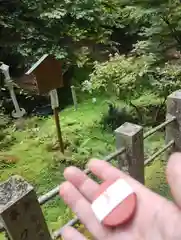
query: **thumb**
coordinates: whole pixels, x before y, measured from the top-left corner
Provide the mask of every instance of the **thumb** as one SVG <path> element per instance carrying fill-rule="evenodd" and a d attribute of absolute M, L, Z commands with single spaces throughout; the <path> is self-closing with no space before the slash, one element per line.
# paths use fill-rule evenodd
<path fill-rule="evenodd" d="M 167 175 L 167 179 L 170 186 L 172 195 L 175 201 L 175 202 L 180 209 L 181 207 L 181 153 L 174 153 L 170 158 L 167 167 L 167 172 L 166 170 Z"/>
<path fill-rule="evenodd" d="M 66 227 L 63 231 L 62 236 L 64 240 L 86 240 L 86 238 L 75 229 L 72 227 Z"/>

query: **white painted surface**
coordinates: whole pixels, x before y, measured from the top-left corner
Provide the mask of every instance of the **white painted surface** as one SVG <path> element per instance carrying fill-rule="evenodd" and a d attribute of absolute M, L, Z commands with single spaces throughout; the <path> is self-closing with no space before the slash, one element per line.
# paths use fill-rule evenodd
<path fill-rule="evenodd" d="M 75 110 L 77 110 L 78 106 L 76 93 L 75 88 L 74 86 L 71 86 L 72 97 L 74 105 Z"/>
<path fill-rule="evenodd" d="M 133 190 L 129 184 L 123 179 L 118 179 L 117 181 L 107 188 L 107 190 L 100 195 L 92 204 L 92 209 L 97 218 L 100 222 L 104 220 L 104 218 L 108 216 L 113 210 L 114 209 L 130 195 L 133 193 Z"/>
<path fill-rule="evenodd" d="M 30 69 L 24 74 L 28 75 L 32 73 L 44 60 L 48 57 L 48 54 L 43 55 Z"/>
<path fill-rule="evenodd" d="M 52 109 L 58 108 L 59 107 L 59 103 L 57 91 L 55 88 L 54 90 L 50 91 L 50 93 L 51 105 Z"/>
<path fill-rule="evenodd" d="M 9 67 L 8 65 L 4 64 L 3 63 L 0 67 L 0 69 L 4 75 L 5 77 L 6 82 L 8 80 L 10 80 Z"/>
<path fill-rule="evenodd" d="M 12 113 L 12 116 L 15 118 L 19 118 L 23 117 L 26 113 L 25 109 L 22 108 L 20 109 L 14 90 L 13 84 L 9 73 L 9 66 L 5 64 L 2 64 L 0 67 L 0 69 L 4 75 L 5 77 L 5 81 L 9 90 L 12 101 L 15 109 Z"/>

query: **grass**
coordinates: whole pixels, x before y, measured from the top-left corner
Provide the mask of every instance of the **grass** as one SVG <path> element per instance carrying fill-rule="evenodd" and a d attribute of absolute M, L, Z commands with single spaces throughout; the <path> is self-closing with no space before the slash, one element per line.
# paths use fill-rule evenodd
<path fill-rule="evenodd" d="M 166 156 L 164 152 L 160 157 L 155 159 L 149 166 L 145 167 L 145 185 L 153 191 L 169 199 L 171 199 L 171 195 L 169 189 L 166 179 L 165 173 L 167 160 L 166 162 L 165 160 Z M 165 143 L 164 138 L 164 134 L 159 132 L 154 135 L 145 141 L 145 151 L 148 156 L 160 149 Z"/>
<path fill-rule="evenodd" d="M 76 112 L 71 106 L 60 113 L 60 118 L 64 141 L 66 148 L 65 156 L 66 160 L 57 149 L 57 137 L 53 118 L 42 119 L 36 118 L 27 119 L 20 123 L 19 130 L 15 130 L 14 126 L 8 127 L 5 131 L 5 136 L 0 137 L 0 145 L 1 149 L 0 156 L 0 180 L 2 181 L 7 179 L 11 176 L 15 174 L 21 175 L 34 186 L 39 196 L 64 181 L 63 172 L 66 166 L 73 165 L 83 168 L 90 157 L 101 157 L 106 155 L 115 149 L 115 140 L 113 134 L 101 130 L 99 123 L 102 114 L 107 108 L 105 101 L 107 97 L 98 97 L 96 104 L 92 103 L 91 99 L 85 100 L 79 104 L 79 108 Z M 72 217 L 72 213 L 65 205 L 62 200 L 57 197 L 42 207 L 50 231 L 57 229 Z M 169 196 L 169 192 L 164 177 L 164 163 L 160 160 L 154 162 L 152 165 L 146 168 L 146 185 L 155 191 L 167 196 Z M 152 137 L 145 141 L 146 154 L 150 154 L 160 147 L 160 144 L 163 144 L 163 133 L 157 133 Z M 0 235 L 0 240 L 4 238 Z"/>

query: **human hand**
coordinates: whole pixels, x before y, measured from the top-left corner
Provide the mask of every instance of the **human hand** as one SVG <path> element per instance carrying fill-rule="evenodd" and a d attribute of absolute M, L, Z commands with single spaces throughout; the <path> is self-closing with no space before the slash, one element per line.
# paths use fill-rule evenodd
<path fill-rule="evenodd" d="M 101 160 L 92 160 L 89 164 L 89 168 L 93 174 L 104 181 L 109 179 L 114 180 L 120 177 L 126 180 L 130 184 L 137 195 L 137 210 L 131 222 L 124 226 L 122 226 L 112 229 L 107 228 L 100 223 L 96 218 L 91 208 L 91 204 L 99 187 L 99 184 L 91 179 L 80 170 L 74 167 L 70 167 L 66 169 L 64 174 L 67 181 L 60 186 L 60 195 L 66 203 L 74 212 L 80 220 L 86 227 L 95 239 L 102 240 L 150 240 L 181 240 L 181 227 L 180 229 L 181 216 L 181 154 L 177 153 L 172 155 L 168 163 L 166 174 L 175 203 L 172 202 L 162 197 L 148 189 L 129 176 Z M 63 232 L 63 238 L 66 240 L 85 240 L 86 238 L 73 228 L 68 226 Z"/>

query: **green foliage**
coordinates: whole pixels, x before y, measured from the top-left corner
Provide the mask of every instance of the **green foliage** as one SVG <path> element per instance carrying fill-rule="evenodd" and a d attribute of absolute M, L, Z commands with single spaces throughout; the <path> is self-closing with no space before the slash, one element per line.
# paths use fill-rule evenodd
<path fill-rule="evenodd" d="M 59 1 L 52 0 L 47 2 L 35 1 L 37 2 L 24 0 L 15 2 L 13 7 L 12 2 L 1 6 L 0 25 L 1 36 L 5 36 L 1 40 L 0 44 L 3 48 L 3 51 L 10 50 L 15 53 L 19 53 L 30 60 L 40 56 L 44 53 L 54 54 L 59 59 L 66 59 L 66 64 L 76 58 L 78 65 L 86 63 L 92 47 L 98 44 L 112 45 L 110 38 L 113 31 L 112 27 L 124 27 L 121 22 L 120 16 L 120 12 L 122 4 L 115 0 L 108 3 L 106 0 L 91 0 L 87 1 L 77 0 L 72 2 L 67 0 Z M 7 42 L 7 37 L 12 36 L 13 40 L 8 38 Z"/>
<path fill-rule="evenodd" d="M 0 32 L 2 37 L 0 41 L 0 57 L 3 60 L 8 60 L 13 64 L 12 60 L 10 60 L 10 55 L 16 58 L 15 62 L 23 62 L 31 64 L 35 59 L 45 53 L 53 54 L 59 59 L 65 60 L 66 67 L 71 63 L 75 64 L 79 67 L 86 64 L 91 65 L 92 59 L 106 59 L 109 51 L 119 51 L 121 48 L 124 52 L 124 46 L 120 46 L 128 39 L 130 47 L 135 40 L 131 40 L 139 33 L 141 27 L 148 23 L 149 17 L 151 13 L 149 9 L 145 9 L 141 6 L 133 4 L 128 1 L 113 0 L 109 1 L 105 0 L 88 0 L 84 1 L 80 0 L 72 1 L 63 0 L 35 1 L 31 1 L 24 0 L 22 1 L 6 2 L 6 4 L 1 4 L 0 25 Z M 120 33 L 125 40 L 120 39 Z M 22 61 L 21 56 L 27 58 Z M 16 64 L 17 68 L 21 66 Z"/>
<path fill-rule="evenodd" d="M 126 122 L 138 123 L 139 121 L 135 113 L 136 112 L 132 109 L 124 107 L 120 108 L 119 106 L 119 108 L 112 103 L 108 103 L 109 109 L 108 107 L 108 112 L 107 112 L 103 115 L 100 123 L 104 130 L 109 130 L 113 131 L 115 130 Z"/>
<path fill-rule="evenodd" d="M 154 125 L 160 122 L 162 122 L 165 117 L 165 103 L 167 96 L 174 91 L 179 89 L 181 84 L 181 76 L 180 61 L 161 61 L 155 53 L 136 55 L 134 50 L 129 56 L 116 54 L 110 57 L 108 61 L 101 63 L 95 62 L 94 71 L 90 75 L 90 80 L 83 83 L 83 90 L 87 90 L 89 93 L 93 93 L 97 91 L 102 92 L 106 92 L 110 94 L 113 94 L 122 100 L 126 101 L 127 104 L 132 106 L 137 111 L 137 117 L 143 125 Z M 156 98 L 158 101 L 154 102 Z"/>
<path fill-rule="evenodd" d="M 144 6 L 144 9 L 148 10 L 148 9 L 152 11 L 152 14 L 150 15 L 149 24 L 148 26 L 143 27 L 141 32 L 139 33 L 147 40 L 145 40 L 147 47 L 144 49 L 146 53 L 147 52 L 156 52 L 158 57 L 162 59 L 166 56 L 162 52 L 173 47 L 180 49 L 181 45 L 180 32 L 181 34 L 181 26 L 180 17 L 179 17 L 181 13 L 181 5 L 179 0 L 169 1 L 161 1 L 163 0 L 155 2 L 145 1 L 145 3 L 140 5 Z"/>
<path fill-rule="evenodd" d="M 179 89 L 180 88 L 181 80 L 181 70 L 179 66 L 179 64 L 175 64 L 168 62 L 166 62 L 163 66 L 157 67 L 156 66 L 155 73 L 153 72 L 151 76 L 150 81 L 152 84 L 153 90 L 158 96 L 166 98 L 166 97 L 174 91 Z"/>
<path fill-rule="evenodd" d="M 90 76 L 90 82 L 93 90 L 103 90 L 109 92 L 114 92 L 121 99 L 128 99 L 132 96 L 139 95 L 145 88 L 149 88 L 150 83 L 149 82 L 148 76 L 153 67 L 155 63 L 155 59 L 153 55 L 145 56 L 144 55 L 137 58 L 133 56 L 129 57 L 123 56 L 125 55 L 120 55 L 116 54 L 115 56 L 110 56 L 110 60 L 106 62 L 102 63 L 96 63 L 94 68 L 94 72 Z"/>
<path fill-rule="evenodd" d="M 153 191 L 161 195 L 166 198 L 171 199 L 172 199 L 168 183 L 166 179 L 166 172 L 167 160 L 165 160 L 165 153 L 163 153 L 160 157 L 155 159 L 150 165 L 145 168 L 145 182 L 147 187 Z M 149 138 L 144 140 L 145 150 L 145 158 L 147 158 L 152 154 L 160 149 L 165 143 L 164 137 L 164 133 L 162 133 L 158 132 L 157 134 L 152 136 Z"/>
<path fill-rule="evenodd" d="M 119 55 L 111 56 L 109 61 L 102 63 L 96 63 L 94 68 L 94 72 L 90 76 L 90 80 L 89 84 L 92 90 L 103 90 L 109 92 L 113 92 L 121 99 L 128 99 L 141 96 L 146 91 L 153 91 L 155 95 L 162 97 L 166 97 L 170 93 L 179 88 L 181 81 L 181 72 L 180 68 L 178 64 L 168 63 L 163 64 L 159 66 L 158 64 L 158 60 L 155 55 L 151 54 L 147 55 L 142 55 L 138 57 L 132 56 L 127 57 L 123 55 Z"/>
<path fill-rule="evenodd" d="M 130 105 L 134 108 L 137 113 L 137 115 L 139 119 L 139 123 L 143 126 L 152 126 L 152 127 L 156 126 L 160 123 L 162 123 L 165 119 L 166 110 L 166 106 L 165 99 L 157 96 L 155 93 L 152 93 L 148 91 L 145 91 L 144 94 L 137 98 L 131 101 L 130 100 Z"/>
<path fill-rule="evenodd" d="M 179 0 L 169 1 L 164 1 L 160 0 L 156 2 L 147 0 L 143 2 L 139 2 L 124 0 L 86 0 L 88 1 L 77 0 L 72 2 L 67 0 L 59 1 L 51 0 L 43 2 L 39 0 L 37 2 L 24 0 L 11 2 L 5 1 L 1 4 L 0 25 L 1 38 L 0 43 L 0 58 L 7 59 L 12 54 L 18 58 L 22 55 L 27 58 L 26 62 L 30 61 L 29 64 L 44 53 L 49 53 L 53 54 L 58 58 L 66 61 L 66 66 L 70 63 L 75 63 L 79 67 L 86 64 L 90 65 L 92 60 L 96 58 L 100 59 L 100 54 L 105 59 L 109 52 L 124 52 L 127 43 L 125 41 L 132 43 L 136 43 L 135 48 L 136 54 L 142 54 L 147 55 L 153 52 L 160 60 L 166 57 L 164 51 L 173 47 L 180 49 L 181 45 L 181 24 L 180 20 L 181 8 Z"/>
<path fill-rule="evenodd" d="M 120 13 L 122 23 L 127 22 L 127 33 L 131 34 L 131 24 L 137 33 L 137 41 L 132 50 L 127 55 L 118 54 L 110 55 L 110 59 L 102 63 L 96 61 L 94 65 L 94 70 L 90 75 L 90 80 L 83 83 L 83 89 L 88 90 L 91 94 L 95 91 L 105 91 L 116 96 L 120 99 L 124 100 L 136 109 L 139 115 L 145 116 L 151 115 L 146 119 L 142 120 L 144 124 L 150 122 L 149 118 L 153 118 L 153 122 L 157 122 L 164 114 L 164 108 L 166 97 L 172 92 L 180 88 L 181 82 L 180 60 L 181 56 L 180 52 L 181 44 L 181 21 L 180 23 L 181 6 L 180 1 L 174 0 L 176 1 L 160 1 L 156 2 L 152 1 L 137 2 L 133 1 L 120 1 L 125 4 Z M 139 102 L 142 98 L 147 99 L 147 105 L 142 106 Z M 154 103 L 155 98 L 159 99 L 159 103 Z M 149 114 L 156 111 L 155 116 Z M 132 105 L 135 99 L 137 104 Z"/>

